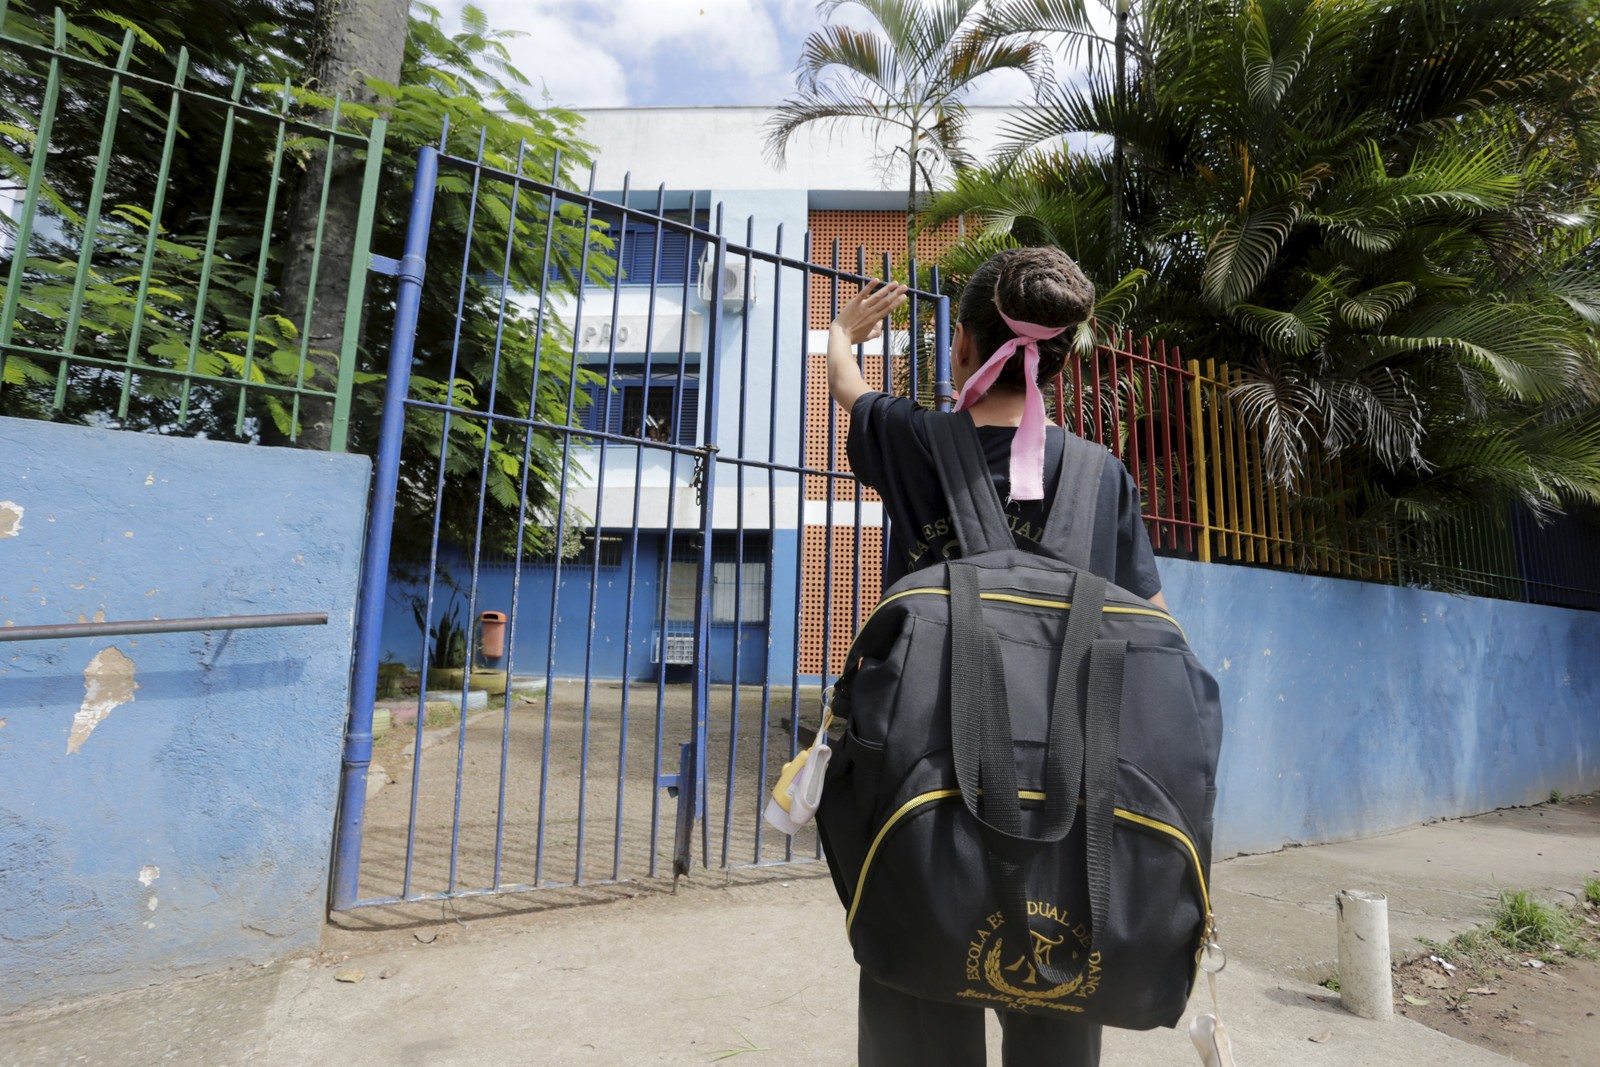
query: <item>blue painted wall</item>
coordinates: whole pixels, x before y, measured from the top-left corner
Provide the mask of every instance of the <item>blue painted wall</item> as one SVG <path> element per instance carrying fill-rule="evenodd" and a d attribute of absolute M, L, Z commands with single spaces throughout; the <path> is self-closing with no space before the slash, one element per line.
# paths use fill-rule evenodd
<path fill-rule="evenodd" d="M 369 470 L 367 459 L 0 419 L 0 512 L 22 511 L 20 527 L 1 515 L 0 625 L 260 613 L 327 612 L 331 623 L 322 627 L 0 644 L 0 1010 L 49 999 L 135 986 L 184 973 L 276 958 L 316 946 L 322 921 L 347 696 L 352 627 Z M 94 704 L 119 689 L 132 695 L 86 731 Z"/>
<path fill-rule="evenodd" d="M 1216 674 L 1221 687 L 1225 725 L 1217 818 L 1216 855 L 1266 851 L 1287 845 L 1356 838 L 1432 820 L 1545 801 L 1554 788 L 1568 794 L 1600 789 L 1600 614 L 1243 568 L 1160 559 L 1166 595 L 1201 660 Z"/>
<path fill-rule="evenodd" d="M 724 456 L 735 455 L 790 466 L 798 466 L 803 407 L 800 372 L 806 355 L 804 305 L 807 287 L 802 272 L 758 262 L 752 291 L 756 296 L 749 313 L 724 315 L 725 339 L 718 369 L 718 443 Z M 743 487 L 762 497 L 771 490 L 779 503 L 770 616 L 773 621 L 769 678 L 775 684 L 786 684 L 793 672 L 793 628 L 799 607 L 793 580 L 797 539 L 795 511 L 800 507 L 799 476 L 785 471 L 770 475 L 753 467 L 743 472 Z M 710 199 L 723 207 L 724 232 L 732 242 L 771 252 L 778 249 L 780 226 L 782 254 L 797 261 L 805 258 L 804 238 L 810 224 L 808 192 L 801 190 L 758 190 L 712 189 Z M 738 498 L 741 469 L 730 463 L 717 464 L 717 491 L 720 496 Z M 744 681 L 759 683 L 742 664 L 740 672 Z M 747 521 L 764 524 L 767 516 L 763 513 Z M 719 513 L 718 525 L 728 523 Z M 774 421 L 772 402 L 778 402 Z"/>
<path fill-rule="evenodd" d="M 624 545 L 621 566 L 600 566 L 596 572 L 589 562 L 562 564 L 560 592 L 555 601 L 555 642 L 550 640 L 554 566 L 525 563 L 516 593 L 517 609 L 512 611 L 515 567 L 508 563 L 480 563 L 476 603 L 469 608 L 474 618 L 486 610 L 510 614 L 514 633 L 509 670 L 518 675 L 582 678 L 645 681 L 655 680 L 659 667 L 653 662 L 655 632 L 658 626 L 660 571 L 664 532 L 641 531 L 632 587 L 633 625 L 630 637 L 625 629 L 630 596 L 628 549 Z M 417 669 L 423 655 L 423 637 L 412 610 L 413 597 L 426 597 L 426 586 L 394 580 L 388 591 L 383 628 L 382 659 Z M 747 623 L 739 628 L 737 672 L 743 684 L 760 685 L 767 672 L 767 626 Z M 735 626 L 715 623 L 710 628 L 710 678 L 713 684 L 727 684 L 735 677 Z M 463 621 L 468 618 L 472 570 L 470 560 L 453 551 L 441 553 L 440 567 L 460 588 L 455 601 Z M 436 622 L 450 611 L 452 590 L 442 581 L 436 585 L 432 619 Z M 681 681 L 681 667 L 668 681 Z M 496 661 L 495 669 L 507 669 L 506 661 Z"/>

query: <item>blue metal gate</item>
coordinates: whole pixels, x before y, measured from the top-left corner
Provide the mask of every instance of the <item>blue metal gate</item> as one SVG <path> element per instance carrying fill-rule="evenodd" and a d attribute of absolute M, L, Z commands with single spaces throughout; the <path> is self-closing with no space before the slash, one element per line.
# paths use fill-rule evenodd
<path fill-rule="evenodd" d="M 742 244 L 727 237 L 721 212 L 693 194 L 598 191 L 563 188 L 559 160 L 549 181 L 427 148 L 420 154 L 405 249 L 398 261 L 374 257 L 374 268 L 396 277 L 395 322 L 381 417 L 332 885 L 334 910 L 689 873 L 696 850 L 702 866 L 725 870 L 817 859 L 814 837 L 786 838 L 761 824 L 766 788 L 818 719 L 817 694 L 837 669 L 882 564 L 862 530 L 885 521 L 844 467 L 841 425 L 828 404 L 812 303 L 825 298 L 831 311 L 869 272 L 862 251 L 844 268 L 836 242 L 823 265 L 814 264 L 809 232 L 787 252 L 782 224 L 757 248 L 757 219 L 746 219 Z M 928 402 L 948 403 L 948 308 L 935 272 L 862 365 L 888 389 L 919 390 Z M 415 731 L 394 730 L 379 747 L 396 782 L 369 795 L 376 704 L 395 719 L 415 715 Z M 417 351 L 419 315 L 448 301 L 455 325 L 449 353 Z M 433 219 L 434 191 L 442 180 L 472 188 L 466 219 Z M 503 271 L 483 271 L 484 242 L 503 242 Z M 416 694 L 375 702 L 380 676 Z M 543 242 L 534 276 L 512 268 Z M 503 621 L 504 655 L 488 656 Z M 888 277 L 895 266 L 885 256 L 872 273 Z"/>

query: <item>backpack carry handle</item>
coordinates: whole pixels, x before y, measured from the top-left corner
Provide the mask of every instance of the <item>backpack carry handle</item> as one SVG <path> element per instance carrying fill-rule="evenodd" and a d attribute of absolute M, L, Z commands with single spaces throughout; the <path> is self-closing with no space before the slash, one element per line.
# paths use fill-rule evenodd
<path fill-rule="evenodd" d="M 1085 797 L 1086 868 L 1090 907 L 1090 940 L 1078 968 L 1059 968 L 1039 958 L 1033 937 L 1024 938 L 1024 947 L 1038 973 L 1055 986 L 1079 978 L 1105 921 L 1109 906 L 1111 840 L 1125 642 L 1096 640 L 1108 585 L 1103 578 L 1080 571 L 1075 581 L 1052 702 L 1044 775 L 1045 801 L 1044 824 L 1036 835 L 1023 832 L 1012 732 L 999 641 L 983 620 L 977 567 L 955 563 L 946 566 L 950 592 L 952 755 L 964 803 L 976 821 L 990 855 L 1007 929 L 1027 931 L 1025 862 L 1042 847 L 1063 840 L 1075 825 L 1080 783 Z"/>

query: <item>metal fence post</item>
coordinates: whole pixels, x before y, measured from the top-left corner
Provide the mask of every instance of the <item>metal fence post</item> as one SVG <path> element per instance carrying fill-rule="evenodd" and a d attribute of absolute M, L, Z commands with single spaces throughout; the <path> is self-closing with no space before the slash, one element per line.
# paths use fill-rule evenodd
<path fill-rule="evenodd" d="M 387 120 L 379 118 L 373 121 L 369 134 L 357 228 L 354 243 L 355 254 L 347 294 L 343 333 L 341 338 L 330 450 L 336 452 L 346 451 L 368 271 L 363 259 L 369 254 L 385 153 Z"/>
<path fill-rule="evenodd" d="M 695 674 L 693 682 L 693 726 L 692 751 L 685 754 L 679 784 L 678 835 L 675 842 L 674 875 L 689 872 L 692 833 L 684 834 L 683 826 L 703 817 L 708 780 L 706 750 L 708 742 L 710 651 L 709 632 L 712 616 L 713 541 L 718 417 L 717 375 L 723 330 L 722 285 L 728 243 L 721 233 L 721 209 L 719 204 L 716 222 L 717 236 L 709 263 L 707 347 L 701 365 L 701 406 L 704 413 L 704 437 L 701 442 L 698 477 L 701 537 L 697 575 L 698 584 L 695 613 Z M 705 838 L 705 853 L 701 862 L 709 864 L 709 842 Z"/>
<path fill-rule="evenodd" d="M 362 573 L 351 705 L 345 746 L 330 892 L 332 910 L 348 910 L 357 900 L 367 774 L 372 752 L 372 720 L 389 565 L 390 548 L 407 398 L 438 166 L 438 150 L 425 146 L 419 152 L 404 250 L 397 269 L 399 283 L 394 331 L 391 342 Z"/>
<path fill-rule="evenodd" d="M 935 398 L 938 411 L 950 411 L 955 398 L 950 359 L 950 304 L 948 296 L 940 295 L 935 306 Z"/>

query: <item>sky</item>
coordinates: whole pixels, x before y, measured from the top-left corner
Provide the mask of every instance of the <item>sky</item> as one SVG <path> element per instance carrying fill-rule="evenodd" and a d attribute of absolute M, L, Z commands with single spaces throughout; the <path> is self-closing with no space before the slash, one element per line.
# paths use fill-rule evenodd
<path fill-rule="evenodd" d="M 515 65 L 548 92 L 552 104 L 575 108 L 777 104 L 794 90 L 794 71 L 805 34 L 823 23 L 812 0 L 475 0 L 493 28 L 517 30 L 527 34 L 508 43 Z M 1006 71 L 982 79 L 967 98 L 969 104 L 1010 104 L 1027 95 L 1027 80 L 1019 73 Z M 458 0 L 445 8 L 455 14 L 465 5 Z M 858 22 L 847 7 L 837 16 Z"/>

